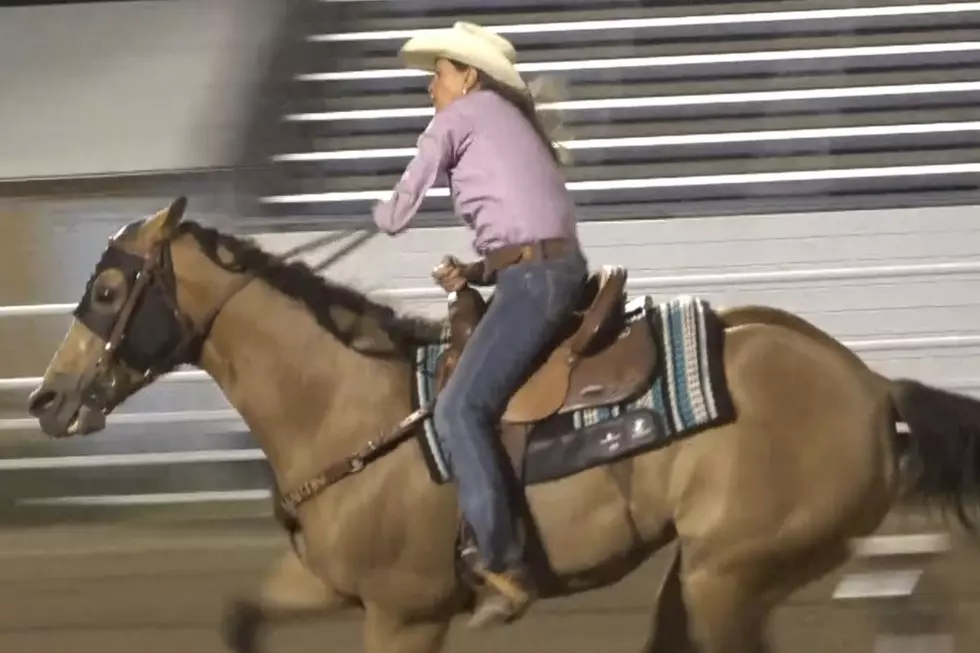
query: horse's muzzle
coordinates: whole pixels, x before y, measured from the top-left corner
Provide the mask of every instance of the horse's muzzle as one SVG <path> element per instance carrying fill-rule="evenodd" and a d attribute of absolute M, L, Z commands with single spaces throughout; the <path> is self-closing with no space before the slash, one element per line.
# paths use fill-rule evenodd
<path fill-rule="evenodd" d="M 62 438 L 77 435 L 84 435 L 100 431 L 105 428 L 105 415 L 102 411 L 84 404 L 82 393 L 74 379 L 64 375 L 58 375 L 38 386 L 31 394 L 28 401 L 28 413 L 38 419 L 42 432 L 52 438 Z"/>

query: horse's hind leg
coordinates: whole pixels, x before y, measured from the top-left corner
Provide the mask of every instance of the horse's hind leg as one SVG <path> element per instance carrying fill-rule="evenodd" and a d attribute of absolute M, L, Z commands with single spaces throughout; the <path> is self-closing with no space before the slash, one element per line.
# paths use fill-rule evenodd
<path fill-rule="evenodd" d="M 698 653 L 768 653 L 772 650 L 767 637 L 768 618 L 773 607 L 793 592 L 839 567 L 848 559 L 850 536 L 846 533 L 837 533 L 830 537 L 795 550 L 783 550 L 779 554 L 761 555 L 740 564 L 704 564 L 696 568 L 682 571 L 681 580 L 687 617 L 690 648 Z"/>
<path fill-rule="evenodd" d="M 235 653 L 257 653 L 260 649 L 260 639 L 266 626 L 297 619 L 319 617 L 347 606 L 348 602 L 337 594 L 318 577 L 302 562 L 294 550 L 289 549 L 275 564 L 264 577 L 256 595 L 232 600 L 227 607 L 222 627 L 222 634 L 225 644 Z"/>
<path fill-rule="evenodd" d="M 785 586 L 778 579 L 780 574 L 770 575 L 768 557 L 733 565 L 734 561 L 703 559 L 691 565 L 681 544 L 677 549 L 673 562 L 661 588 L 655 619 L 656 630 L 642 653 L 767 653 L 771 651 L 766 632 L 769 614 L 774 604 L 785 595 Z M 795 578 L 790 583 L 795 587 Z"/>
<path fill-rule="evenodd" d="M 771 597 L 764 599 L 751 589 L 752 585 L 736 575 L 721 575 L 699 570 L 692 572 L 684 569 L 682 550 L 678 547 L 660 589 L 653 624 L 654 629 L 644 647 L 642 653 L 766 653 L 770 651 L 765 633 L 767 619 L 772 603 Z"/>
<path fill-rule="evenodd" d="M 679 547 L 675 550 L 671 564 L 665 575 L 659 591 L 652 624 L 652 631 L 642 649 L 642 653 L 694 653 L 688 634 L 688 616 L 683 595 L 681 576 L 681 552 Z"/>

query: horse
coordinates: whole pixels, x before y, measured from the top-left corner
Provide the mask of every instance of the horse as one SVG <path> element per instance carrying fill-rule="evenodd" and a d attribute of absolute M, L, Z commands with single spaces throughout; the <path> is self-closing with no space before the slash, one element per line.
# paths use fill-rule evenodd
<path fill-rule="evenodd" d="M 798 315 L 769 306 L 715 308 L 698 301 L 625 303 L 623 274 L 601 274 L 568 326 L 508 405 L 501 429 L 501 464 L 515 463 L 515 500 L 522 502 L 529 554 L 544 599 L 601 588 L 624 578 L 665 545 L 676 544 L 666 578 L 650 599 L 656 605 L 643 652 L 688 650 L 703 653 L 761 653 L 771 649 L 766 631 L 770 613 L 790 592 L 837 569 L 850 557 L 849 542 L 874 532 L 895 504 L 924 500 L 956 515 L 966 528 L 974 527 L 969 507 L 980 472 L 980 401 L 913 380 L 885 378 L 837 340 Z M 253 599 L 254 615 L 293 608 L 324 614 L 349 607 L 363 611 L 366 653 L 434 653 L 441 650 L 453 619 L 470 608 L 482 585 L 465 563 L 464 533 L 450 474 L 439 476 L 438 443 L 452 434 L 432 434 L 428 415 L 466 322 L 410 316 L 317 274 L 304 264 L 275 257 L 248 240 L 183 219 L 187 201 L 181 197 L 156 214 L 131 222 L 110 238 L 74 312 L 74 318 L 28 403 L 45 435 L 60 438 L 99 432 L 116 405 L 183 363 L 207 371 L 241 415 L 267 457 L 299 544 L 271 573 L 270 591 Z M 442 379 L 428 384 L 418 373 L 423 367 Z M 640 372 L 651 391 L 636 399 Z M 420 352 L 439 353 L 434 368 Z M 303 589 L 288 597 L 290 581 Z"/>

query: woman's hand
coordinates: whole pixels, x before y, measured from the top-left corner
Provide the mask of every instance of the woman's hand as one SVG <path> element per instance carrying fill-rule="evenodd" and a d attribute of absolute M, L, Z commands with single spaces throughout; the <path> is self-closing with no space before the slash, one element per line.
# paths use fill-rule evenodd
<path fill-rule="evenodd" d="M 436 282 L 448 293 L 458 291 L 468 282 L 464 275 L 464 264 L 455 257 L 447 254 L 442 260 L 432 271 L 432 275 Z"/>
<path fill-rule="evenodd" d="M 495 284 L 495 274 L 488 275 L 485 262 L 481 260 L 470 263 L 463 263 L 453 256 L 447 255 L 442 260 L 432 271 L 432 276 L 447 293 L 457 291 L 467 284 L 482 286 L 488 286 Z"/>

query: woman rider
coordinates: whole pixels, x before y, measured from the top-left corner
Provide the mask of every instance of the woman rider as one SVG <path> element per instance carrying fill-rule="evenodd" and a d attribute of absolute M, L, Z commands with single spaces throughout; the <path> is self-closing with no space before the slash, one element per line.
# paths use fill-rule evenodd
<path fill-rule="evenodd" d="M 473 333 L 435 407 L 434 423 L 445 444 L 457 485 L 461 511 L 475 539 L 488 592 L 482 596 L 468 625 L 475 628 L 499 624 L 519 617 L 535 596 L 524 564 L 523 539 L 509 500 L 504 465 L 496 452 L 497 425 L 509 399 L 526 377 L 530 363 L 556 334 L 563 318 L 570 313 L 587 277 L 587 263 L 579 245 L 574 205 L 561 172 L 558 152 L 538 117 L 530 90 L 515 67 L 516 51 L 507 40 L 473 23 L 457 22 L 453 27 L 410 39 L 400 51 L 406 66 L 433 72 L 429 92 L 436 113 L 418 140 L 418 152 L 395 187 L 391 198 L 374 206 L 373 217 L 380 230 L 393 235 L 404 230 L 437 178 L 444 174 L 448 180 L 456 214 L 473 232 L 473 246 L 497 281 L 488 310 Z M 462 274 L 458 268 L 450 268 L 449 276 Z"/>

